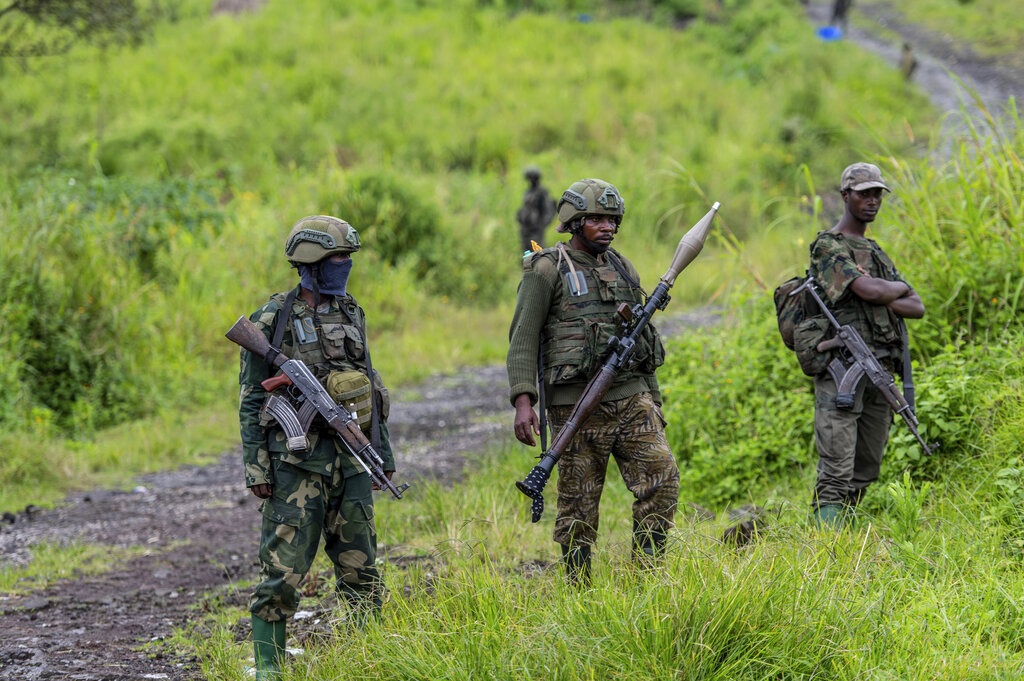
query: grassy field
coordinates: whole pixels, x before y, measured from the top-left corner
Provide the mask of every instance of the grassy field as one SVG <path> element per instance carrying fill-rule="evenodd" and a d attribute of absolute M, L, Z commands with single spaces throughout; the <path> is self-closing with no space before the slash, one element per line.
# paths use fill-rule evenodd
<path fill-rule="evenodd" d="M 620 243 L 649 283 L 661 273 L 680 234 L 717 199 L 723 206 L 709 247 L 672 289 L 674 309 L 711 302 L 727 309 L 723 325 L 673 341 L 662 377 L 670 438 L 683 472 L 682 498 L 718 511 L 716 522 L 692 523 L 685 508 L 665 566 L 639 574 L 628 564 L 628 493 L 613 482 L 606 493 L 594 588 L 581 595 L 563 588 L 547 519 L 529 525 L 524 500 L 508 483 L 532 465 L 521 452 L 482 452 L 474 475 L 456 487 L 425 486 L 398 506 L 379 504 L 385 575 L 392 596 L 383 621 L 361 633 L 348 632 L 339 611 L 336 636 L 314 643 L 287 670 L 286 679 L 382 678 L 1011 679 L 1022 674 L 1024 472 L 1020 306 L 1024 267 L 1022 133 L 994 139 L 983 130 L 956 142 L 948 162 L 930 155 L 935 117 L 922 94 L 878 59 L 816 39 L 796 1 L 650 3 L 652 20 L 612 2 L 583 20 L 575 3 L 544 2 L 543 10 L 422 2 L 269 3 L 257 12 L 210 16 L 209 3 L 190 0 L 158 26 L 151 40 L 132 52 L 79 47 L 66 56 L 0 69 L 0 318 L 0 509 L 57 501 L 69 489 L 218 455 L 236 440 L 237 350 L 221 336 L 234 319 L 295 282 L 279 250 L 289 226 L 302 215 L 325 212 L 348 218 L 364 236 L 351 286 L 370 316 L 375 363 L 393 388 L 431 373 L 502 360 L 520 261 L 513 217 L 523 189 L 521 167 L 536 162 L 554 193 L 583 176 L 616 182 L 628 202 Z M 895 428 L 883 473 L 854 531 L 825 536 L 806 526 L 806 501 L 813 476 L 809 385 L 776 335 L 769 296 L 775 284 L 803 269 L 809 239 L 838 217 L 837 173 L 859 158 L 876 161 L 896 188 L 873 231 L 926 301 L 928 316 L 911 327 L 922 429 L 942 444 L 941 456 L 923 460 L 912 437 Z M 196 651 L 209 679 L 236 679 L 250 648 L 232 633 L 241 609 L 215 607 L 175 642 Z M 728 510 L 750 501 L 777 510 L 766 538 L 739 552 L 720 545 Z M 663 19 L 667 5 L 694 7 L 697 15 L 683 30 Z M 59 577 L 52 547 L 42 548 L 32 578 Z M 72 546 L 67 564 L 96 570 L 94 552 Z M 955 15 L 947 2 L 935 18 Z"/>

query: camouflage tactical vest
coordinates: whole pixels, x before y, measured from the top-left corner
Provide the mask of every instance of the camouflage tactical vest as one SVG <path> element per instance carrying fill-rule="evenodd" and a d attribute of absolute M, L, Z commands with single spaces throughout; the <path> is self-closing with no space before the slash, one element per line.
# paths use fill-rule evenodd
<path fill-rule="evenodd" d="M 643 304 L 643 293 L 638 284 L 624 276 L 625 264 L 616 269 L 610 258 L 622 258 L 609 249 L 604 262 L 595 267 L 574 260 L 576 272 L 585 278 L 586 292 L 577 286 L 575 296 L 570 287 L 570 274 L 566 265 L 560 267 L 559 280 L 545 326 L 542 354 L 546 373 L 545 381 L 552 384 L 586 382 L 597 372 L 608 348 L 609 339 L 619 333 L 621 320 L 616 311 L 621 303 Z M 653 326 L 648 325 L 643 333 L 630 365 L 616 379 L 617 384 L 638 375 L 652 374 L 664 362 L 665 352 L 660 338 Z M 542 251 L 539 257 L 551 258 L 558 265 L 557 247 Z"/>
<path fill-rule="evenodd" d="M 856 328 L 876 356 L 899 359 L 902 355 L 904 340 L 898 318 L 884 305 L 873 305 L 850 293 L 837 304 L 829 306 L 840 325 L 848 324 Z M 816 238 L 838 240 L 846 247 L 857 265 L 870 276 L 891 281 L 902 281 L 894 264 L 887 254 L 871 239 L 846 238 L 841 233 L 823 232 Z M 820 279 L 820 274 L 814 268 L 814 262 L 810 274 Z"/>

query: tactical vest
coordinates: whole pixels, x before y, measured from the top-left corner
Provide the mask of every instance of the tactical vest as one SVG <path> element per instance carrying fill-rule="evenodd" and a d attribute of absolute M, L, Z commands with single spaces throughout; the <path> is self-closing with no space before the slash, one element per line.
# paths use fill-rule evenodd
<path fill-rule="evenodd" d="M 551 258 L 559 269 L 559 279 L 545 325 L 542 349 L 546 383 L 559 384 L 586 382 L 597 372 L 605 356 L 610 338 L 620 334 L 620 320 L 617 310 L 620 304 L 636 305 L 644 303 L 644 294 L 636 281 L 631 280 L 618 254 L 611 250 L 606 253 L 604 262 L 595 267 L 575 261 L 577 275 L 584 278 L 586 287 L 571 285 L 572 278 L 567 264 L 558 265 L 557 247 L 542 251 L 539 257 Z M 665 352 L 660 338 L 653 326 L 647 325 L 634 353 L 630 366 L 624 368 L 616 378 L 616 383 L 623 383 L 638 375 L 651 375 L 664 362 Z M 612 258 L 619 258 L 619 268 L 613 265 Z M 567 257 L 571 257 L 572 249 L 566 249 Z"/>
<path fill-rule="evenodd" d="M 331 372 L 356 371 L 368 374 L 366 350 L 364 345 L 365 321 L 363 312 L 353 298 L 334 299 L 328 309 L 317 312 L 319 327 L 315 324 L 313 309 L 298 299 L 292 303 L 290 312 L 285 308 L 287 292 L 271 295 L 271 303 L 279 308 L 274 324 L 284 324 L 279 345 L 282 351 L 289 358 L 302 360 L 323 385 Z M 275 452 L 283 461 L 319 473 L 330 475 L 336 455 L 344 451 L 344 446 L 334 438 L 323 439 L 319 425 L 325 427 L 317 416 L 309 433 L 310 453 L 300 456 L 288 452 L 283 432 L 276 427 L 269 443 L 270 451 Z M 383 419 L 387 419 L 390 405 L 387 392 L 378 376 L 374 373 L 374 392 Z M 346 476 L 362 471 L 350 456 L 343 465 Z"/>
<path fill-rule="evenodd" d="M 285 327 L 281 345 L 282 352 L 290 358 L 298 359 L 305 363 L 320 381 L 324 382 L 329 372 L 355 369 L 365 373 L 367 369 L 365 359 L 364 334 L 365 324 L 362 311 L 351 297 L 346 297 L 325 311 L 317 314 L 320 325 L 317 330 L 314 320 L 313 310 L 301 301 L 295 301 Z M 285 315 L 289 312 L 283 308 L 286 294 L 280 292 L 270 298 L 281 306 L 280 315 Z"/>
<path fill-rule="evenodd" d="M 862 300 L 851 293 L 841 305 L 831 306 L 834 315 L 840 324 L 850 324 L 859 331 L 867 344 L 879 358 L 902 358 L 904 339 L 898 318 L 884 305 L 874 305 Z M 838 239 L 847 248 L 855 262 L 870 276 L 891 281 L 902 281 L 894 264 L 886 253 L 871 239 L 846 238 L 842 233 L 824 232 L 817 237 Z M 811 275 L 818 276 L 818 272 L 812 270 Z"/>

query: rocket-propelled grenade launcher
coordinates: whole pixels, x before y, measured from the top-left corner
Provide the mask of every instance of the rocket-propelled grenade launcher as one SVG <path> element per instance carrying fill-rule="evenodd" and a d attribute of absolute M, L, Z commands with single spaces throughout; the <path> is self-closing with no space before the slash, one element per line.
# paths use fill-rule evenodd
<path fill-rule="evenodd" d="M 719 208 L 719 202 L 715 202 L 709 211 L 681 238 L 669 267 L 644 305 L 637 305 L 631 308 L 624 303 L 617 310 L 623 321 L 621 334 L 610 339 L 607 356 L 598 372 L 592 377 L 548 451 L 543 453 L 540 461 L 524 479 L 516 482 L 517 489 L 532 499 L 532 522 L 538 522 L 544 510 L 543 490 L 553 468 L 574 436 L 597 406 L 612 384 L 618 371 L 629 363 L 642 333 L 656 311 L 665 309 L 670 299 L 669 292 L 679 273 L 687 267 L 702 250 L 713 219 Z"/>

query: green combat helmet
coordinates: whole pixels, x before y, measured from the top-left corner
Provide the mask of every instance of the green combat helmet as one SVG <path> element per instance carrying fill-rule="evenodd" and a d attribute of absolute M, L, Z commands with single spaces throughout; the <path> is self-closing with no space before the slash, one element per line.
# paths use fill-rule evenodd
<path fill-rule="evenodd" d="M 556 230 L 565 233 L 574 221 L 586 215 L 609 215 L 617 217 L 620 221 L 625 212 L 624 201 L 614 185 L 599 179 L 584 179 L 575 182 L 563 193 L 557 207 L 557 216 L 560 223 Z"/>
<path fill-rule="evenodd" d="M 292 264 L 311 264 L 316 263 L 335 253 L 352 253 L 358 251 L 361 245 L 358 233 L 349 223 L 336 217 L 321 215 L 303 217 L 292 227 L 285 244 L 285 255 Z"/>

